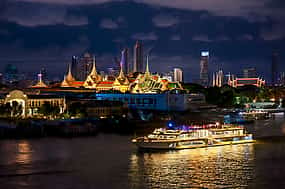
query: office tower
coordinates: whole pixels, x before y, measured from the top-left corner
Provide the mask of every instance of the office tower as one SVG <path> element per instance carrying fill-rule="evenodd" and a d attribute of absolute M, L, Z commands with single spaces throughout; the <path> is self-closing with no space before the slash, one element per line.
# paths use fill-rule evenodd
<path fill-rule="evenodd" d="M 122 52 L 121 57 L 121 61 L 120 63 L 123 68 L 123 72 L 126 74 L 128 74 L 130 70 L 129 68 L 129 64 L 128 59 L 129 61 L 129 55 L 128 50 L 126 47 Z"/>
<path fill-rule="evenodd" d="M 213 83 L 213 88 L 214 86 L 221 87 L 222 87 L 224 83 L 224 75 L 222 70 L 217 71 L 219 72 L 214 72 L 213 75 L 213 81 L 212 79 Z"/>
<path fill-rule="evenodd" d="M 174 68 L 174 82 L 183 82 L 183 73 L 182 69 L 178 68 Z"/>
<path fill-rule="evenodd" d="M 143 72 L 144 70 L 143 55 L 143 47 L 141 42 L 137 41 L 136 42 L 136 43 L 134 47 L 134 59 L 133 68 L 133 72 Z"/>
<path fill-rule="evenodd" d="M 88 76 L 92 69 L 93 61 L 93 57 L 90 53 L 86 53 L 80 58 L 77 68 L 77 79 L 81 81 L 82 81 L 86 80 L 87 76 Z"/>
<path fill-rule="evenodd" d="M 71 65 L 71 71 L 73 76 L 77 79 L 78 77 L 78 57 L 74 56 L 72 56 Z"/>
<path fill-rule="evenodd" d="M 243 77 L 246 78 L 256 78 L 257 77 L 256 68 L 252 67 L 250 68 L 243 69 Z"/>
<path fill-rule="evenodd" d="M 273 52 L 272 56 L 271 69 L 271 82 L 272 86 L 276 85 L 277 83 L 278 75 L 277 71 L 278 67 L 277 69 L 279 58 L 279 54 L 277 52 Z"/>
<path fill-rule="evenodd" d="M 209 84 L 209 77 L 208 70 L 209 56 L 209 52 L 207 51 L 203 51 L 201 52 L 200 67 L 200 84 L 205 87 L 207 87 Z"/>

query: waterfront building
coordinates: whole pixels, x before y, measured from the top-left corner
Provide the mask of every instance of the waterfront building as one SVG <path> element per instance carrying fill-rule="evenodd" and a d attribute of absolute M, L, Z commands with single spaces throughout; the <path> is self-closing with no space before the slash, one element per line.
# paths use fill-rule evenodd
<path fill-rule="evenodd" d="M 278 73 L 277 68 L 278 70 L 279 54 L 277 52 L 273 52 L 272 56 L 271 69 L 271 82 L 272 86 L 276 85 L 277 83 L 278 77 Z"/>
<path fill-rule="evenodd" d="M 174 82 L 183 82 L 183 72 L 181 68 L 174 68 L 174 72 L 173 70 L 174 76 Z"/>
<path fill-rule="evenodd" d="M 213 86 L 213 87 L 218 86 L 216 87 L 221 87 L 223 86 L 224 78 L 223 71 L 221 70 L 217 71 L 219 72 L 214 72 L 213 75 L 213 80 L 212 78 Z"/>
<path fill-rule="evenodd" d="M 10 104 L 11 107 L 15 104 L 19 105 L 21 109 L 21 111 L 20 115 L 23 117 L 31 117 L 39 115 L 39 109 L 43 104 L 48 103 L 52 105 L 52 106 L 56 106 L 60 108 L 60 113 L 64 112 L 66 107 L 65 98 L 61 96 L 57 95 L 43 94 L 26 94 L 22 91 L 18 90 L 14 90 L 10 92 L 4 97 L 4 100 L 0 101 L 4 104 Z"/>
<path fill-rule="evenodd" d="M 141 72 L 131 84 L 130 89 L 130 91 L 133 93 L 159 93 L 167 90 L 180 89 L 182 90 L 183 89 L 182 85 L 178 82 L 171 82 L 166 79 L 161 78 L 159 74 L 151 74 L 149 70 L 149 66 L 148 55 L 147 58 L 146 69 L 143 75 Z"/>
<path fill-rule="evenodd" d="M 246 78 L 256 78 L 257 77 L 256 68 L 252 67 L 250 68 L 243 69 L 243 77 Z"/>
<path fill-rule="evenodd" d="M 136 41 L 136 43 L 134 47 L 134 59 L 133 68 L 133 72 L 143 72 L 144 68 L 143 55 L 143 46 L 141 42 L 140 41 Z"/>
<path fill-rule="evenodd" d="M 171 91 L 159 94 L 135 94 L 127 93 L 123 94 L 105 93 L 99 93 L 95 94 L 97 100 L 119 101 L 124 103 L 131 109 L 155 110 L 164 111 L 185 111 L 191 108 L 192 104 L 206 103 L 205 102 L 205 96 L 202 94 L 187 94 L 179 93 L 179 90 L 174 91 L 176 92 L 171 92 Z"/>
<path fill-rule="evenodd" d="M 203 51 L 201 52 L 200 67 L 200 84 L 205 87 L 207 87 L 209 84 L 209 75 L 208 71 L 209 57 L 209 52 L 207 51 Z"/>
<path fill-rule="evenodd" d="M 233 87 L 239 87 L 247 85 L 253 85 L 258 87 L 265 86 L 265 80 L 262 79 L 258 77 L 256 78 L 238 78 L 230 77 L 228 81 L 228 85 L 232 86 Z"/>

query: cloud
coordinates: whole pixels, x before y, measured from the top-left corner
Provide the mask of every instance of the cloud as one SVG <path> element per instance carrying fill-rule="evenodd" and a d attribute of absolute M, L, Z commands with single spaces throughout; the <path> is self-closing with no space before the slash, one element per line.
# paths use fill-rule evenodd
<path fill-rule="evenodd" d="M 170 27 L 177 24 L 179 21 L 176 17 L 169 15 L 164 14 L 160 14 L 153 17 L 152 21 L 155 26 L 160 27 Z"/>
<path fill-rule="evenodd" d="M 228 36 L 224 35 L 220 35 L 216 37 L 215 41 L 230 41 L 231 40 Z"/>
<path fill-rule="evenodd" d="M 20 25 L 24 26 L 33 27 L 37 26 L 56 25 L 60 24 L 70 26 L 80 26 L 88 24 L 88 18 L 84 16 L 75 14 L 76 13 L 71 13 L 67 7 L 59 6 L 48 5 L 44 6 L 39 6 L 31 4 L 22 4 L 24 5 L 17 4 L 13 4 L 6 7 L 2 13 L 2 19 L 6 20 L 10 22 L 14 22 Z"/>
<path fill-rule="evenodd" d="M 158 36 L 153 32 L 149 32 L 151 33 L 137 33 L 132 36 L 133 39 L 147 41 L 154 41 L 158 39 Z"/>
<path fill-rule="evenodd" d="M 254 39 L 252 35 L 250 34 L 245 34 L 241 35 L 239 38 L 238 36 L 238 40 L 250 41 Z"/>
<path fill-rule="evenodd" d="M 181 38 L 180 35 L 173 35 L 173 37 L 172 35 L 170 39 L 174 41 L 178 41 L 182 39 Z"/>
<path fill-rule="evenodd" d="M 64 45 L 51 44 L 46 46 L 42 48 L 26 48 L 24 43 L 20 40 L 14 42 L 8 45 L 0 44 L 0 52 L 6 55 L 0 57 L 0 68 L 4 69 L 3 68 L 6 64 L 10 63 L 15 65 L 23 72 L 37 72 L 40 68 L 44 67 L 50 70 L 49 74 L 58 74 L 62 76 L 61 74 L 65 73 L 66 65 L 70 62 L 72 55 L 77 55 L 80 53 L 82 53 L 88 49 L 90 45 L 88 38 L 85 36 L 80 36 L 76 39 L 72 39 L 74 40 L 69 43 Z"/>
<path fill-rule="evenodd" d="M 285 30 L 284 25 L 285 23 L 281 24 L 274 24 L 272 27 L 268 28 L 263 28 L 260 35 L 265 41 L 267 41 L 280 40 L 285 38 Z"/>
<path fill-rule="evenodd" d="M 100 27 L 106 29 L 117 29 L 119 27 L 117 23 L 111 19 L 107 18 L 106 18 L 102 20 L 101 19 Z"/>
<path fill-rule="evenodd" d="M 210 40 L 208 36 L 203 34 L 201 35 L 196 35 L 192 37 L 193 42 L 194 41 L 205 42 L 212 42 L 212 40 Z"/>

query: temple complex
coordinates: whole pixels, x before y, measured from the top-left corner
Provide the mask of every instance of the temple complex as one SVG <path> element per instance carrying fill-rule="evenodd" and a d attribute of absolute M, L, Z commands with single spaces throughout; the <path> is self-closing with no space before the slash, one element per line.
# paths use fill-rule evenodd
<path fill-rule="evenodd" d="M 109 77 L 104 78 L 97 72 L 96 65 L 96 61 L 94 56 L 93 61 L 92 69 L 85 81 L 78 81 L 73 77 L 71 69 L 71 65 L 68 65 L 68 71 L 60 85 L 61 88 L 79 88 L 92 89 L 97 92 L 108 91 L 118 91 L 122 93 L 130 92 L 131 93 L 158 93 L 169 90 L 176 89 L 183 89 L 182 85 L 178 82 L 171 82 L 167 79 L 163 78 L 158 74 L 152 74 L 149 69 L 149 59 L 147 55 L 147 61 L 145 71 L 144 73 L 140 73 L 135 77 L 129 77 L 124 73 L 123 68 L 123 64 L 121 61 L 120 67 L 120 71 L 118 76 L 112 79 Z M 33 87 L 47 87 L 40 78 L 38 84 Z"/>

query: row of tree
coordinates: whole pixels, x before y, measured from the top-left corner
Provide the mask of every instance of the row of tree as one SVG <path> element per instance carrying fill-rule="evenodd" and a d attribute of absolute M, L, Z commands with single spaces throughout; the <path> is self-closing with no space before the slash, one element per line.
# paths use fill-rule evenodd
<path fill-rule="evenodd" d="M 244 103 L 253 102 L 251 101 L 264 102 L 269 101 L 275 99 L 277 100 L 284 97 L 285 91 L 285 89 L 278 87 L 263 87 L 259 88 L 255 86 L 251 85 L 247 85 L 242 87 L 234 88 L 228 85 L 225 85 L 221 87 L 214 87 L 204 88 L 203 86 L 196 84 L 190 83 L 188 84 L 184 84 L 184 88 L 194 93 L 203 93 L 206 97 L 206 99 L 207 103 L 217 105 L 221 107 L 239 107 L 244 105 Z"/>

